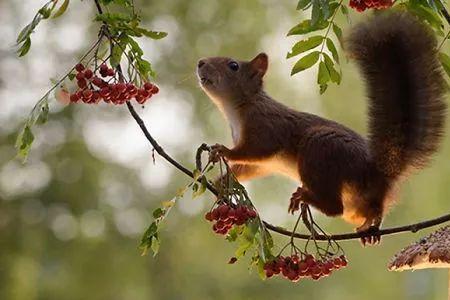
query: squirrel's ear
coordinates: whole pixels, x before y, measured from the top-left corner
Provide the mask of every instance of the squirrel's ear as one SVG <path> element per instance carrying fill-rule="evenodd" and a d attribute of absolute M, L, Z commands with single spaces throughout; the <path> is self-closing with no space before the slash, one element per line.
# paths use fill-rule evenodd
<path fill-rule="evenodd" d="M 262 77 L 264 76 L 267 70 L 268 66 L 268 58 L 267 54 L 263 53 L 259 53 L 250 63 L 251 65 L 260 75 Z"/>

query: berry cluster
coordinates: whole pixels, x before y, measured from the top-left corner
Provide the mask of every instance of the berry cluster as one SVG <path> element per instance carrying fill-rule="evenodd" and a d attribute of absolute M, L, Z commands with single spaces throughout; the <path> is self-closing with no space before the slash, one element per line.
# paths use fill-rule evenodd
<path fill-rule="evenodd" d="M 309 277 L 315 280 L 317 280 L 323 277 L 330 275 L 333 270 L 337 270 L 346 266 L 347 266 L 347 261 L 344 255 L 337 257 L 329 257 L 328 259 L 316 260 L 313 255 L 306 254 L 302 260 L 298 255 L 295 254 L 287 257 L 280 256 L 269 262 L 264 265 L 264 268 L 267 278 L 280 274 L 291 281 L 296 282 L 303 278 Z"/>
<path fill-rule="evenodd" d="M 233 207 L 227 204 L 222 204 L 205 214 L 205 219 L 211 222 L 215 222 L 212 228 L 216 233 L 226 235 L 233 225 L 242 225 L 246 223 L 248 219 L 255 218 L 257 215 L 256 211 L 253 209 L 243 205 L 238 205 Z"/>
<path fill-rule="evenodd" d="M 367 9 L 373 8 L 376 9 L 382 9 L 391 7 L 393 4 L 393 0 L 350 0 L 349 5 L 349 6 L 353 8 L 359 12 L 361 12 Z"/>
<path fill-rule="evenodd" d="M 140 88 L 131 82 L 129 83 L 117 82 L 116 77 L 116 72 L 105 64 L 101 64 L 98 70 L 92 70 L 84 67 L 81 63 L 76 65 L 75 69 L 77 73 L 75 77 L 79 88 L 76 92 L 70 95 L 70 103 L 76 103 L 80 101 L 91 104 L 97 104 L 102 100 L 107 103 L 119 104 L 123 104 L 133 98 L 140 104 L 144 104 L 146 100 L 147 100 L 159 92 L 159 88 L 148 81 Z"/>

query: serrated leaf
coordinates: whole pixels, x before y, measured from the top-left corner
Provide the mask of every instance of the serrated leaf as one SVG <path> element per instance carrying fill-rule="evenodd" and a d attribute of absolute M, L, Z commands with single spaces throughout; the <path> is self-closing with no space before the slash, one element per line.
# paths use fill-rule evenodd
<path fill-rule="evenodd" d="M 335 24 L 333 24 L 333 31 L 335 34 L 341 46 L 342 49 L 343 46 L 343 38 L 342 29 Z"/>
<path fill-rule="evenodd" d="M 165 210 L 161 208 L 158 208 L 154 210 L 152 214 L 155 219 L 157 219 L 163 217 L 165 213 Z"/>
<path fill-rule="evenodd" d="M 330 17 L 331 13 L 330 5 L 329 0 L 318 0 L 320 4 L 320 8 L 321 12 L 320 16 L 323 17 L 324 20 L 326 20 Z"/>
<path fill-rule="evenodd" d="M 443 24 L 439 15 L 430 8 L 422 5 L 420 3 L 415 1 L 411 1 L 406 4 L 406 6 L 410 12 L 411 12 L 423 20 L 424 20 L 429 23 L 430 26 L 434 28 L 439 35 L 444 35 L 443 30 Z"/>
<path fill-rule="evenodd" d="M 318 61 L 320 53 L 319 51 L 314 51 L 299 59 L 292 69 L 291 74 L 291 76 L 297 73 L 307 69 L 311 67 Z"/>
<path fill-rule="evenodd" d="M 440 52 L 439 54 L 439 58 L 443 68 L 447 75 L 450 77 L 450 56 L 447 55 L 447 54 Z"/>
<path fill-rule="evenodd" d="M 259 259 L 257 264 L 257 268 L 258 274 L 262 280 L 265 280 L 266 278 L 266 274 L 264 268 L 265 262 L 261 259 Z"/>
<path fill-rule="evenodd" d="M 331 53 L 333 57 L 334 60 L 338 63 L 339 63 L 339 57 L 338 52 L 335 46 L 333 41 L 329 38 L 327 38 L 326 43 L 328 49 Z"/>
<path fill-rule="evenodd" d="M 340 84 L 341 80 L 341 74 L 334 68 L 334 64 L 331 58 L 325 53 L 324 54 L 323 53 L 324 57 L 325 64 L 329 72 L 331 81 L 335 83 Z"/>
<path fill-rule="evenodd" d="M 330 81 L 330 75 L 328 70 L 324 62 L 322 60 L 319 64 L 318 76 L 317 77 L 317 82 L 319 85 L 323 85 Z"/>
<path fill-rule="evenodd" d="M 167 36 L 168 35 L 167 32 L 157 31 L 153 31 L 147 30 L 143 28 L 137 28 L 137 32 L 141 33 L 143 35 L 152 39 L 157 40 L 161 39 Z"/>
<path fill-rule="evenodd" d="M 40 113 L 38 118 L 37 121 L 39 124 L 45 124 L 48 120 L 49 109 L 48 100 L 46 99 L 43 104 L 41 108 L 41 113 Z"/>
<path fill-rule="evenodd" d="M 39 10 L 39 14 L 41 14 L 44 19 L 48 19 L 50 17 L 51 13 L 51 9 L 46 7 L 45 5 L 44 7 L 43 7 Z"/>
<path fill-rule="evenodd" d="M 200 185 L 196 191 L 194 192 L 193 197 L 194 198 L 195 198 L 201 195 L 206 191 L 207 185 L 207 180 L 206 176 L 202 176 L 201 180 Z"/>
<path fill-rule="evenodd" d="M 297 5 L 296 9 L 299 10 L 304 10 L 311 5 L 311 0 L 300 0 Z"/>
<path fill-rule="evenodd" d="M 251 242 L 246 241 L 242 243 L 241 243 L 237 249 L 236 248 L 235 254 L 236 258 L 239 258 L 245 255 L 246 251 L 250 249 L 253 245 L 253 243 Z"/>
<path fill-rule="evenodd" d="M 329 22 L 327 21 L 322 20 L 318 22 L 313 26 L 311 22 L 311 20 L 305 20 L 303 21 L 292 28 L 289 31 L 287 35 L 289 36 L 294 35 L 305 34 L 313 31 L 325 29 L 329 24 Z"/>
<path fill-rule="evenodd" d="M 34 136 L 29 125 L 26 125 L 21 132 L 18 137 L 16 141 L 16 146 L 18 149 L 18 156 L 25 162 L 26 160 L 34 140 Z"/>
<path fill-rule="evenodd" d="M 153 257 L 154 257 L 158 254 L 160 246 L 160 241 L 157 235 L 152 239 L 151 246 L 151 248 L 153 252 Z"/>
<path fill-rule="evenodd" d="M 311 26 L 315 26 L 322 18 L 320 3 L 320 0 L 312 0 L 312 4 L 311 21 Z"/>
<path fill-rule="evenodd" d="M 57 18 L 63 15 L 64 13 L 67 9 L 69 5 L 70 1 L 71 0 L 65 0 L 63 3 L 55 13 L 53 16 L 53 18 Z"/>
<path fill-rule="evenodd" d="M 23 42 L 28 38 L 31 33 L 33 29 L 32 24 L 28 24 L 22 29 L 17 38 L 16 43 L 19 44 Z"/>
<path fill-rule="evenodd" d="M 295 44 L 292 48 L 291 52 L 287 53 L 287 58 L 290 58 L 306 51 L 314 48 L 320 45 L 322 42 L 324 38 L 323 36 L 314 36 L 304 40 L 300 41 Z"/>
<path fill-rule="evenodd" d="M 31 45 L 31 39 L 29 38 L 27 38 L 20 48 L 18 50 L 18 56 L 21 57 L 25 55 L 29 52 Z"/>

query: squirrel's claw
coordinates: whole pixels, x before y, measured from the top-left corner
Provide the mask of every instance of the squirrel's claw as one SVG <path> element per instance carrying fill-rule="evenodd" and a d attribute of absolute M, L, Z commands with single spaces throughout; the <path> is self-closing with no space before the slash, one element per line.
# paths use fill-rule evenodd
<path fill-rule="evenodd" d="M 365 236 L 360 238 L 361 242 L 364 248 L 367 245 L 376 245 L 380 244 L 381 240 L 381 237 L 378 226 L 373 226 L 373 225 L 366 229 L 364 228 L 362 229 L 358 228 L 357 231 L 359 233 L 363 233 L 368 234 Z"/>
<path fill-rule="evenodd" d="M 222 156 L 223 158 L 226 148 L 226 147 L 220 144 L 216 144 L 211 146 L 211 152 L 210 150 L 209 160 L 214 163 L 218 162 L 219 161 Z"/>
<path fill-rule="evenodd" d="M 300 209 L 300 206 L 302 194 L 302 189 L 300 188 L 298 188 L 292 195 L 290 199 L 290 203 L 288 209 L 288 213 L 294 214 L 294 213 Z"/>

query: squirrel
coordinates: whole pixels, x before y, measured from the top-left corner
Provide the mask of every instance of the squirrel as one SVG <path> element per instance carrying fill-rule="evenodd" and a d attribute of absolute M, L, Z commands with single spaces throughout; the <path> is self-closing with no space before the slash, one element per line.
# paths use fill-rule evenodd
<path fill-rule="evenodd" d="M 436 47 L 436 40 L 432 31 L 413 16 L 405 12 L 380 13 L 357 25 L 346 40 L 346 48 L 351 58 L 355 60 L 365 80 L 369 104 L 368 117 L 369 137 L 365 138 L 342 124 L 308 113 L 296 111 L 272 99 L 263 89 L 263 78 L 268 68 L 268 56 L 262 52 L 250 61 L 240 61 L 225 57 L 212 57 L 199 60 L 197 70 L 200 86 L 222 113 L 230 124 L 234 145 L 231 149 L 219 144 L 212 146 L 213 153 L 228 160 L 231 164 L 231 170 L 239 180 L 246 180 L 275 173 L 285 175 L 302 185 L 294 192 L 288 211 L 294 213 L 302 205 L 311 205 L 329 217 L 341 216 L 345 221 L 358 226 L 355 231 L 366 233 L 362 239 L 362 245 L 380 243 L 379 228 L 385 215 L 394 202 L 396 187 L 413 170 L 423 168 L 438 149 L 443 133 L 446 111 L 444 100 L 445 87 Z"/>

